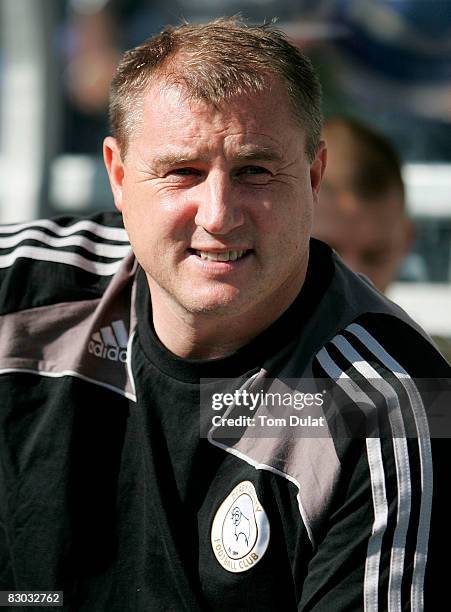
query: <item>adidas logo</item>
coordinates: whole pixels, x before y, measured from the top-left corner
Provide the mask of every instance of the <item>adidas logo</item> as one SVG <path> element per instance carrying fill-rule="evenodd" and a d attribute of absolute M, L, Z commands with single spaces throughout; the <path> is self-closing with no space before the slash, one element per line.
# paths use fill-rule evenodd
<path fill-rule="evenodd" d="M 88 344 L 88 352 L 100 358 L 115 361 L 126 362 L 127 353 L 128 333 L 122 320 L 118 320 L 111 323 L 111 325 L 101 328 L 99 332 L 96 332 L 91 335 L 91 339 Z"/>

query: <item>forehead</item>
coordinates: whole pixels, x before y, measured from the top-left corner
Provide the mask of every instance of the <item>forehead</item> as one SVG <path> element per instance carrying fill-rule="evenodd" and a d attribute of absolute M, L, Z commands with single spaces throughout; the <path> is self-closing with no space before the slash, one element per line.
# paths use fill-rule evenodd
<path fill-rule="evenodd" d="M 356 159 L 357 153 L 355 143 L 348 130 L 344 129 L 342 125 L 327 124 L 323 127 L 322 136 L 325 140 L 328 152 L 328 165 L 326 175 L 330 184 L 336 187 L 347 186 L 351 182 L 356 164 Z"/>
<path fill-rule="evenodd" d="M 139 120 L 131 135 L 130 144 L 142 145 L 146 142 L 154 147 L 207 147 L 222 138 L 228 148 L 256 143 L 263 147 L 283 150 L 298 143 L 303 144 L 305 136 L 294 116 L 291 103 L 285 87 L 276 81 L 271 81 L 263 92 L 237 96 L 216 104 L 190 97 L 187 91 L 179 86 L 153 85 L 143 94 L 140 105 Z"/>

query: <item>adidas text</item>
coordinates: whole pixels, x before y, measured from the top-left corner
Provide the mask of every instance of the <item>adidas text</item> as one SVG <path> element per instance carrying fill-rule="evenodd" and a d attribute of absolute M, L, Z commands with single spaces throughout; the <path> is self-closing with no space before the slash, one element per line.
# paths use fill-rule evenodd
<path fill-rule="evenodd" d="M 127 352 L 125 348 L 121 349 L 117 347 L 109 347 L 104 345 L 100 343 L 97 343 L 92 340 L 89 341 L 88 348 L 89 352 L 97 357 L 114 361 L 120 361 L 124 363 L 126 362 Z"/>
<path fill-rule="evenodd" d="M 101 328 L 98 332 L 93 333 L 88 344 L 88 352 L 99 358 L 114 361 L 126 362 L 127 354 L 128 333 L 122 320 L 117 320 L 106 326 Z"/>

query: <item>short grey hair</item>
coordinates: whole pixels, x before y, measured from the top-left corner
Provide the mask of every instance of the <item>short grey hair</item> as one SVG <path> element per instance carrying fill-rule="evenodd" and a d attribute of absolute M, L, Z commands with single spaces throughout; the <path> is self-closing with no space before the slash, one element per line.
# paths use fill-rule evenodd
<path fill-rule="evenodd" d="M 279 78 L 285 86 L 293 107 L 294 117 L 306 133 L 306 153 L 310 161 L 314 159 L 320 140 L 322 122 L 321 103 L 321 85 L 310 61 L 299 49 L 289 42 L 284 33 L 276 29 L 273 24 L 249 25 L 239 17 L 219 18 L 206 24 L 183 24 L 177 27 L 168 26 L 159 34 L 148 39 L 142 44 L 126 52 L 121 59 L 111 85 L 109 115 L 112 132 L 120 146 L 121 154 L 125 156 L 131 131 L 136 123 L 136 112 L 143 94 L 155 78 L 166 84 L 183 86 L 191 98 L 205 101 L 216 106 L 237 96 L 263 92 L 268 86 L 268 81 L 273 77 Z"/>

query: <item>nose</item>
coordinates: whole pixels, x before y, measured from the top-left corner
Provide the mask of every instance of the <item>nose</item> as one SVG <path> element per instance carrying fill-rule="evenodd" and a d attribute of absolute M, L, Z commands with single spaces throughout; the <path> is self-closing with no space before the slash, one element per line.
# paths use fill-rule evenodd
<path fill-rule="evenodd" d="M 196 225 L 202 228 L 211 234 L 224 235 L 228 234 L 239 227 L 244 223 L 244 217 L 242 207 L 237 194 L 230 178 L 222 173 L 215 173 L 211 172 L 206 179 L 199 187 L 197 194 L 197 210 L 195 218 Z"/>

